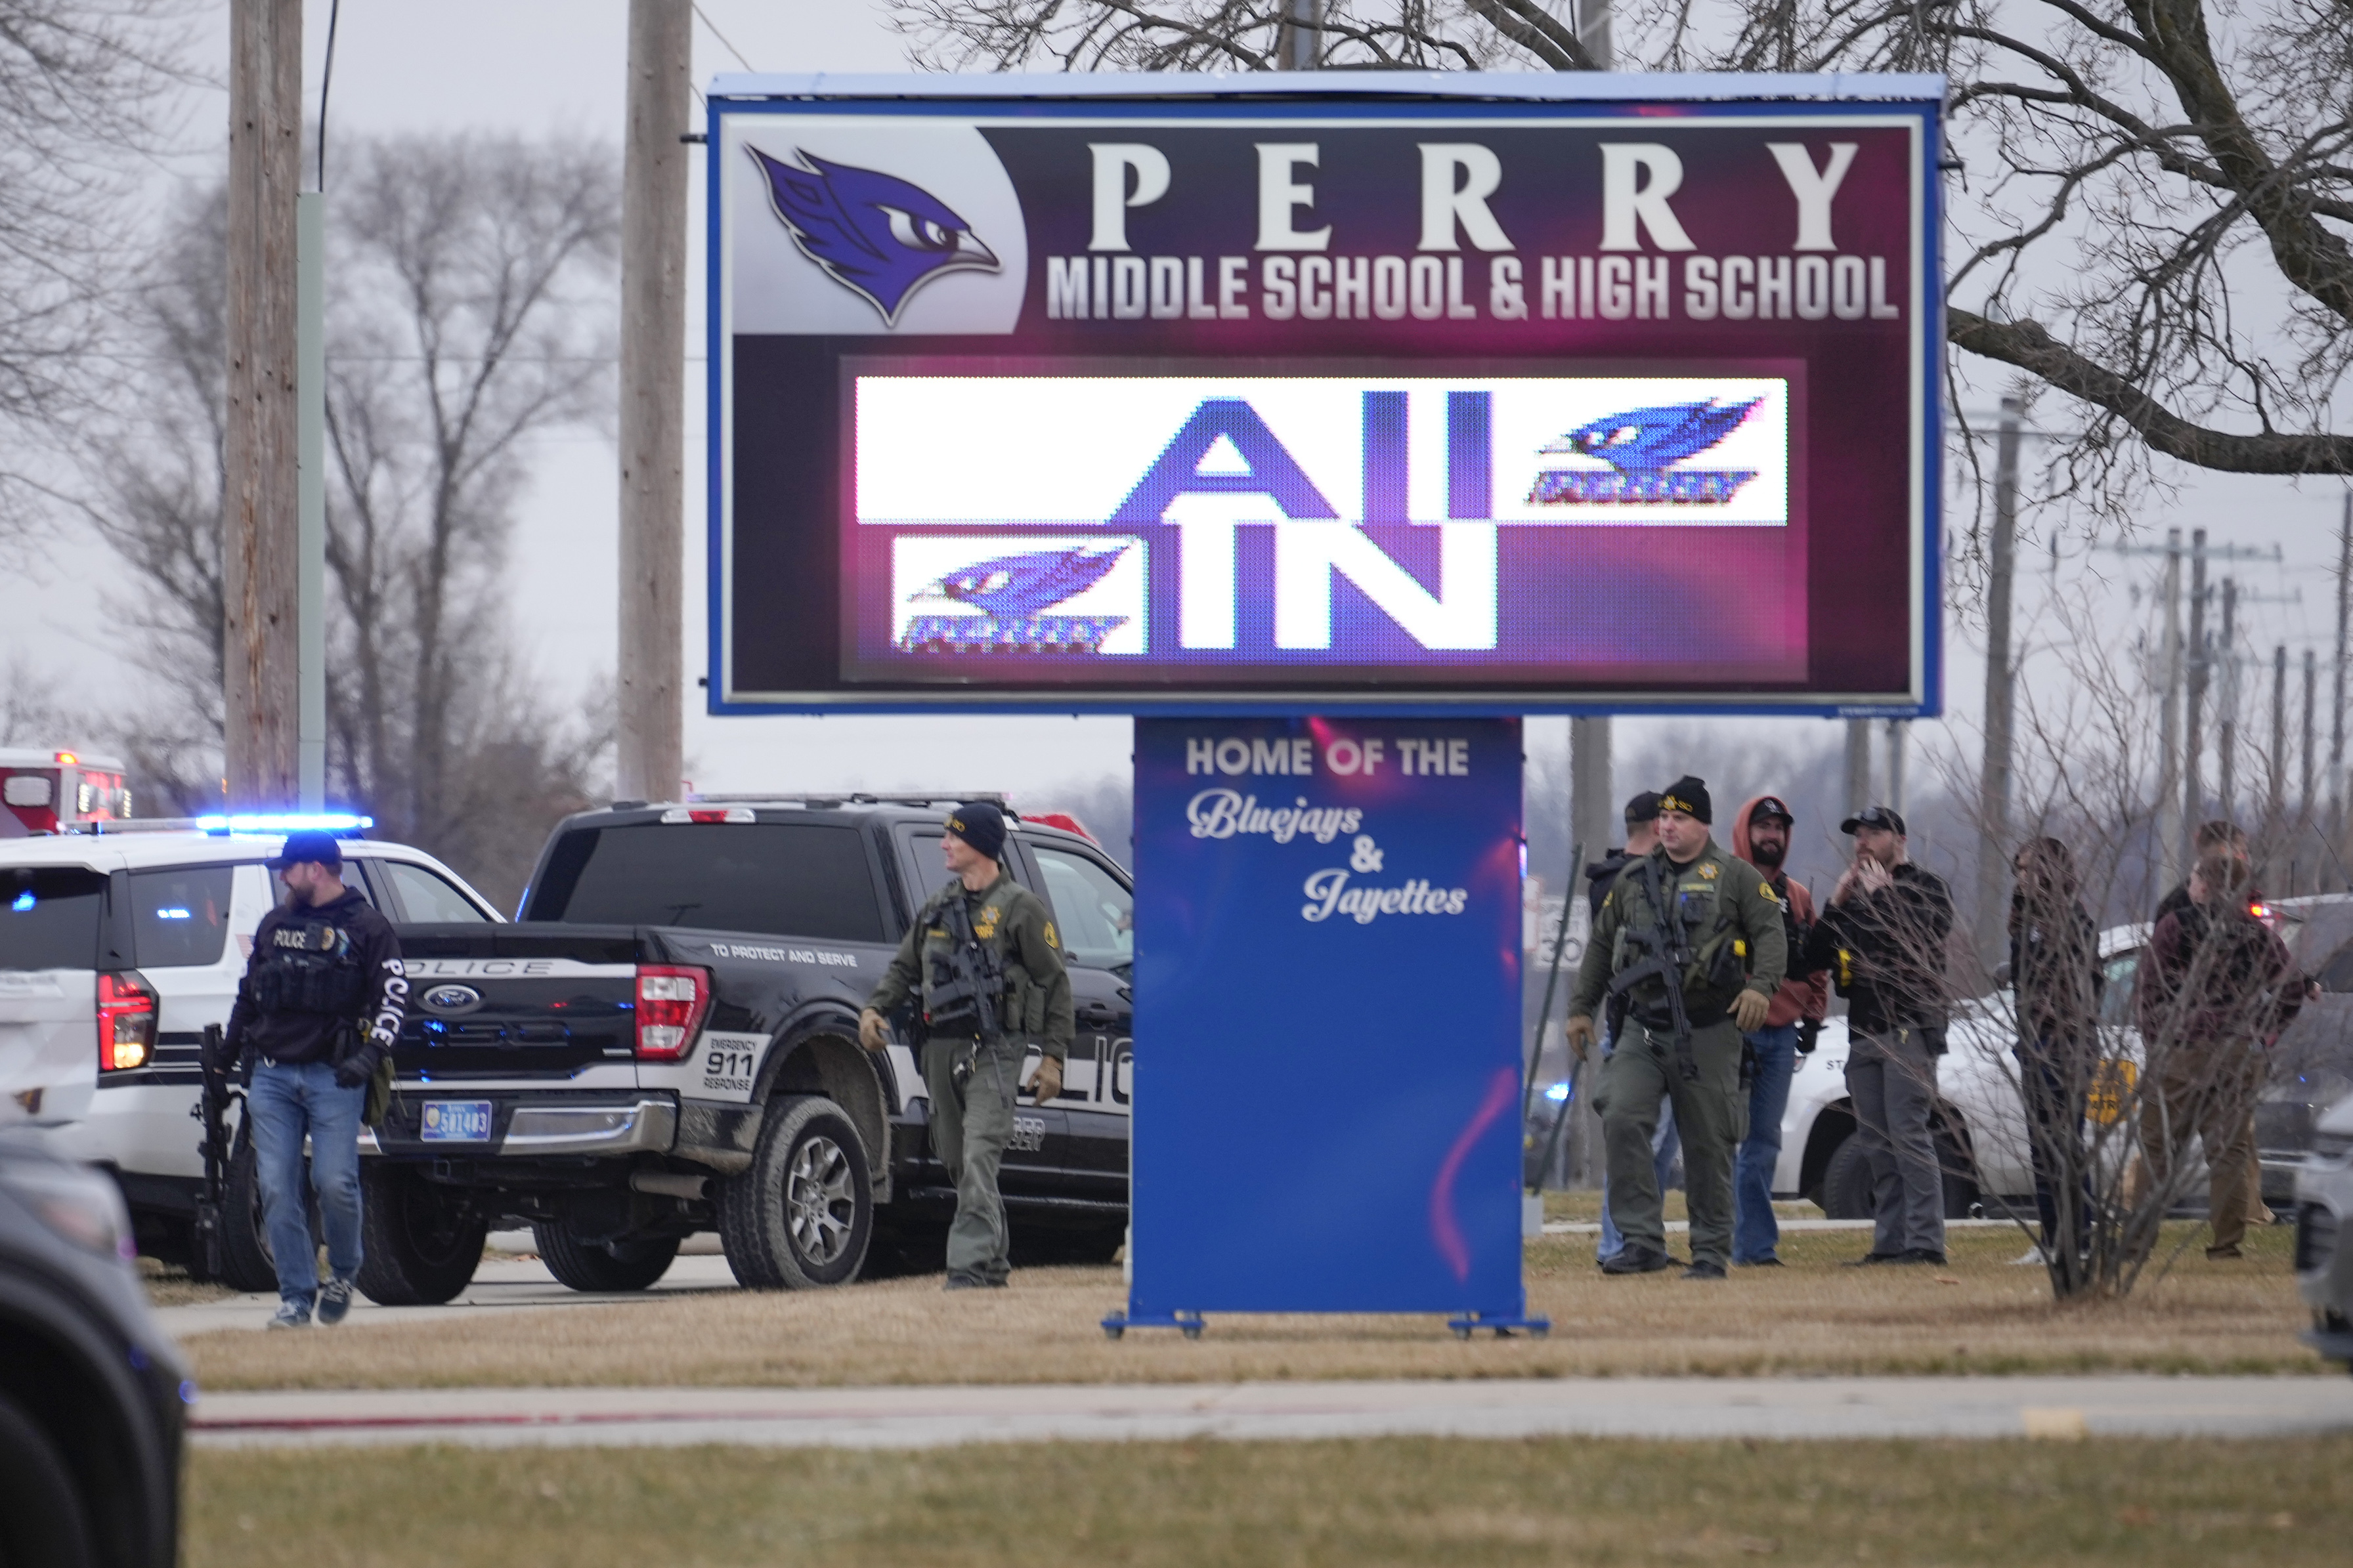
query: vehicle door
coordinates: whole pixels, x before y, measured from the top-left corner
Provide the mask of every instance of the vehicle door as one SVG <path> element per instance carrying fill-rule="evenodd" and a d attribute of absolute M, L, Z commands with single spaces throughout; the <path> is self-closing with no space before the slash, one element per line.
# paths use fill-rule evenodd
<path fill-rule="evenodd" d="M 1025 839 L 1025 846 L 1037 867 L 1037 882 L 1053 911 L 1072 985 L 1077 1030 L 1059 1105 L 1070 1127 L 1066 1169 L 1077 1182 L 1107 1196 L 1124 1196 L 1128 1173 L 1132 1083 L 1133 894 L 1125 879 L 1105 858 L 1069 842 Z"/>
<path fill-rule="evenodd" d="M 0 1124 L 40 1115 L 74 1114 L 57 1099 L 90 1085 L 98 1056 L 97 973 L 113 893 L 107 872 L 88 865 L 0 866 Z"/>
<path fill-rule="evenodd" d="M 1039 1108 L 1026 1092 L 1017 1099 L 1014 1135 L 1004 1158 L 999 1186 L 1006 1192 L 1068 1192 L 1069 1121 L 1060 1104 Z M 892 835 L 913 909 L 918 909 L 951 879 L 941 858 L 944 829 L 932 823 L 901 823 Z M 1009 844 L 1004 866 L 1017 883 L 1036 889 L 1035 875 Z M 1026 1080 L 1034 1069 L 1035 1052 L 1026 1058 L 1021 1076 Z"/>

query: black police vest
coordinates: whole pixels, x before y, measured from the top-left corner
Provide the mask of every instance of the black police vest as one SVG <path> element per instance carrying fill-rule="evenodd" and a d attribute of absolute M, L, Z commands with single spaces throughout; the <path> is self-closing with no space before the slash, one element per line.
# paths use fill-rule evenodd
<path fill-rule="evenodd" d="M 269 932 L 257 954 L 254 969 L 255 999 L 263 1011 L 343 1015 L 356 1014 L 363 1001 L 366 976 L 350 931 L 320 920 L 280 925 Z"/>

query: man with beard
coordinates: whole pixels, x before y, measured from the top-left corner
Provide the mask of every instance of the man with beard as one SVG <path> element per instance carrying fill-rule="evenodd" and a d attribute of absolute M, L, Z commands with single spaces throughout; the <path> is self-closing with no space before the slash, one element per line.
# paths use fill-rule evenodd
<path fill-rule="evenodd" d="M 1772 1205 L 1772 1184 L 1782 1149 L 1782 1129 L 1797 1057 L 1813 1050 L 1826 1010 L 1828 982 L 1820 970 L 1806 971 L 1799 957 L 1814 912 L 1810 891 L 1789 880 L 1784 869 L 1794 818 L 1781 797 L 1767 795 L 1744 803 L 1733 826 L 1733 852 L 1757 868 L 1779 901 L 1790 964 L 1760 1027 L 1745 1035 L 1751 1068 L 1747 1130 L 1735 1162 L 1735 1228 L 1731 1260 L 1734 1267 L 1779 1267 L 1778 1222 Z"/>
<path fill-rule="evenodd" d="M 2162 1187 L 2174 1181 L 2193 1134 L 2203 1142 L 2210 1177 L 2211 1260 L 2239 1259 L 2247 1219 L 2248 1166 L 2254 1162 L 2252 1110 L 2264 1077 L 2263 1051 L 2295 1016 L 2305 999 L 2306 984 L 2279 938 L 2248 910 L 2253 875 L 2245 863 L 2225 853 L 2211 853 L 2200 861 L 2188 884 L 2190 903 L 2160 918 L 2152 934 L 2135 997 L 2147 1062 L 2140 1110 L 2141 1150 L 2152 1179 Z M 2156 1238 L 2153 1226 L 2140 1243 L 2144 1256 Z"/>
<path fill-rule="evenodd" d="M 1944 879 L 1907 861 L 1905 819 L 1889 806 L 1871 805 L 1841 823 L 1841 830 L 1854 837 L 1855 858 L 1835 885 L 1829 907 L 1807 936 L 1804 964 L 1831 970 L 1838 990 L 1850 1000 L 1849 1050 L 1845 1074 L 1860 1140 L 1872 1175 L 1876 1224 L 1873 1250 L 1852 1264 L 1937 1265 L 1946 1263 L 1941 1168 L 1931 1121 L 1937 1096 L 1937 1059 L 1946 1051 L 1946 958 L 1954 910 Z"/>

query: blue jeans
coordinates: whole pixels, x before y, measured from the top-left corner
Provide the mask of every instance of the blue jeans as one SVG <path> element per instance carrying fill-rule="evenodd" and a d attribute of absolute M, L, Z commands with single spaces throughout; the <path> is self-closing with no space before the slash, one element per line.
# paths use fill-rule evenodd
<path fill-rule="evenodd" d="M 1667 1189 L 1670 1174 L 1680 1152 L 1680 1141 L 1671 1100 L 1662 1100 L 1658 1124 L 1652 1142 L 1656 1178 L 1662 1195 Z M 1600 1232 L 1596 1252 L 1597 1261 L 1606 1263 L 1623 1248 L 1623 1239 L 1610 1215 L 1608 1181 L 1605 1174 L 1602 1189 Z M 1602 1055 L 1606 1060 L 1614 1047 L 1614 1040 L 1605 1041 Z"/>
<path fill-rule="evenodd" d="M 1735 1228 L 1731 1259 L 1736 1264 L 1754 1263 L 1776 1257 L 1779 1231 L 1772 1205 L 1772 1183 L 1782 1148 L 1782 1131 L 1796 1061 L 1797 1024 L 1764 1027 L 1745 1037 L 1755 1060 L 1749 1099 L 1747 1132 L 1737 1152 L 1735 1173 Z"/>
<path fill-rule="evenodd" d="M 246 1107 L 252 1120 L 265 1220 L 282 1300 L 309 1310 L 318 1290 L 316 1256 L 309 1227 L 303 1175 L 303 1144 L 306 1132 L 311 1142 L 311 1179 L 321 1210 L 331 1270 L 338 1280 L 353 1279 L 362 1262 L 358 1132 L 367 1086 L 337 1086 L 332 1068 L 321 1062 L 289 1067 L 264 1060 L 256 1065 Z"/>

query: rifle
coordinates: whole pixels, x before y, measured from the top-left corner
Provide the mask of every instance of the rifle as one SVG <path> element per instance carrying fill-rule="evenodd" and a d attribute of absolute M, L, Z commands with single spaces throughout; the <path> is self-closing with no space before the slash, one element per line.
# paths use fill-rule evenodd
<path fill-rule="evenodd" d="M 1609 982 L 1609 994 L 1613 997 L 1629 994 L 1632 987 L 1653 976 L 1660 977 L 1666 996 L 1678 1074 L 1686 1081 L 1696 1081 L 1699 1074 L 1692 1047 L 1692 1030 L 1683 994 L 1683 974 L 1694 957 L 1678 908 L 1662 896 L 1656 883 L 1654 860 L 1646 857 L 1627 866 L 1620 876 L 1636 876 L 1652 910 L 1653 921 L 1649 930 L 1625 929 L 1621 933 L 1628 944 L 1648 950 L 1649 957 L 1619 972 Z"/>
<path fill-rule="evenodd" d="M 224 1052 L 222 1026 L 206 1026 L 200 1057 L 201 1089 L 198 1103 L 191 1109 L 191 1115 L 199 1120 L 203 1133 L 198 1148 L 204 1163 L 203 1181 L 195 1205 L 192 1258 L 206 1280 L 218 1280 L 225 1271 L 223 1225 L 229 1152 L 226 1119 L 231 1094 L 228 1085 L 228 1064 L 221 1059 Z"/>
<path fill-rule="evenodd" d="M 1005 984 L 1002 958 L 994 947 L 980 941 L 973 927 L 969 910 L 960 890 L 951 889 L 941 905 L 940 917 L 953 942 L 944 976 L 936 975 L 926 997 L 925 1022 L 933 1028 L 970 1018 L 976 1036 L 984 1039 L 1000 1034 L 998 1004 Z"/>

